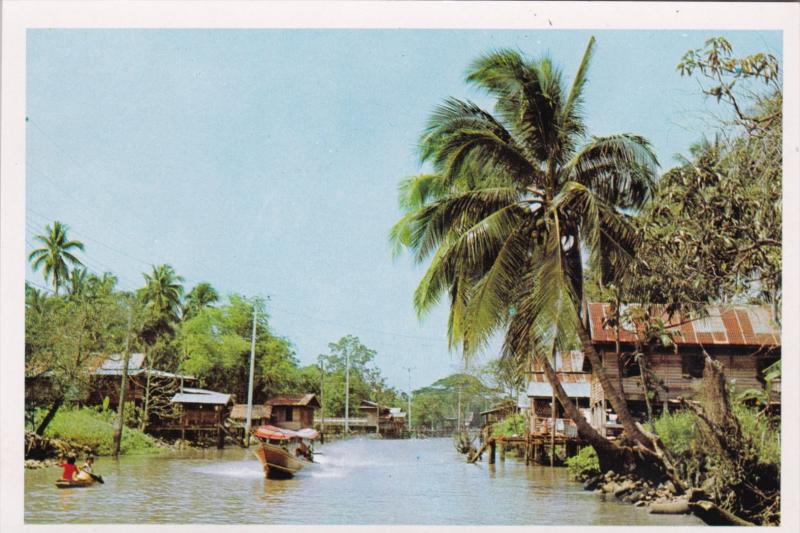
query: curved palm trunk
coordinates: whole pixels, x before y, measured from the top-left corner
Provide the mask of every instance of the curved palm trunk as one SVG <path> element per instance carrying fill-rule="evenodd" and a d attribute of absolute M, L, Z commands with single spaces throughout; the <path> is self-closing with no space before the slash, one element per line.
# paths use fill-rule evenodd
<path fill-rule="evenodd" d="M 599 381 L 605 394 L 618 416 L 619 420 L 628 436 L 647 448 L 652 449 L 653 445 L 651 440 L 638 428 L 635 421 L 629 411 L 624 397 L 613 385 L 594 346 L 583 322 L 579 320 L 577 329 L 584 355 L 589 359 L 592 366 L 592 371 Z"/>
<path fill-rule="evenodd" d="M 54 417 L 61 406 L 64 402 L 64 397 L 60 395 L 54 401 L 43 420 L 41 422 L 35 431 L 36 435 L 43 436 L 45 431 L 45 430 Z"/>
<path fill-rule="evenodd" d="M 543 365 L 545 375 L 559 401 L 570 419 L 574 421 L 577 426 L 579 436 L 591 445 L 597 453 L 602 471 L 614 469 L 624 462 L 624 452 L 620 448 L 603 436 L 594 428 L 586 420 L 564 390 L 557 375 L 551 365 L 546 358 Z"/>

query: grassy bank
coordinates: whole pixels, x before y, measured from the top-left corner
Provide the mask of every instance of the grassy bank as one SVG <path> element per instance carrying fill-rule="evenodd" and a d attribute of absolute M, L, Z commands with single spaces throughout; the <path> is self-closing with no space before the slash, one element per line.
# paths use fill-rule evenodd
<path fill-rule="evenodd" d="M 66 409 L 58 412 L 45 431 L 45 436 L 66 441 L 81 447 L 89 447 L 96 455 L 111 455 L 112 449 L 115 415 L 111 412 L 86 407 L 79 409 Z M 155 439 L 135 428 L 125 427 L 119 453 L 125 454 L 136 453 L 150 453 L 158 451 L 160 447 Z"/>

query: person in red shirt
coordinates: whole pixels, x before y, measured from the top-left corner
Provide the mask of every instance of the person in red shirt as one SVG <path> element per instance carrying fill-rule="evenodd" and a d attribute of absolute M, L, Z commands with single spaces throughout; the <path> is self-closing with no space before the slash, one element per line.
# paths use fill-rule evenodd
<path fill-rule="evenodd" d="M 66 462 L 58 465 L 62 467 L 63 471 L 62 480 L 73 480 L 78 471 L 77 467 L 75 465 L 75 461 L 76 461 L 74 457 L 67 457 Z"/>

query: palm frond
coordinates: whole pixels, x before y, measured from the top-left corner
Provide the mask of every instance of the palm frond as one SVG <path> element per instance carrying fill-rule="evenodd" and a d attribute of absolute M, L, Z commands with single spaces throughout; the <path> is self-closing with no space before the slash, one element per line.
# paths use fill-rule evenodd
<path fill-rule="evenodd" d="M 415 254 L 415 258 L 419 263 L 423 260 L 440 244 L 447 233 L 453 231 L 459 234 L 471 227 L 493 213 L 509 205 L 517 203 L 520 197 L 520 191 L 514 188 L 491 188 L 469 191 L 439 200 L 417 211 L 409 223 L 411 229 L 409 237 L 409 247 Z"/>
<path fill-rule="evenodd" d="M 512 129 L 519 138 L 524 139 L 525 149 L 532 154 L 536 161 L 545 161 L 556 144 L 558 137 L 555 118 L 561 105 L 562 93 L 560 71 L 554 67 L 551 60 L 546 57 L 534 62 L 526 62 L 520 53 L 514 50 L 502 49 L 482 56 L 475 61 L 468 72 L 467 81 L 478 85 L 497 97 L 496 108 L 505 121 L 512 125 Z"/>
<path fill-rule="evenodd" d="M 465 168 L 472 163 L 482 168 L 482 174 L 495 174 L 516 179 L 534 174 L 535 170 L 523 149 L 507 128 L 490 114 L 471 102 L 450 98 L 436 109 L 429 120 L 429 124 L 420 142 L 421 158 L 423 162 L 431 160 L 435 169 L 440 172 L 446 183 L 453 183 L 470 175 L 465 175 Z"/>
<path fill-rule="evenodd" d="M 590 62 L 593 55 L 596 41 L 593 35 L 590 38 L 574 78 L 568 95 L 562 108 L 559 122 L 564 138 L 568 139 L 575 136 L 579 136 L 585 134 L 585 127 L 582 115 L 583 91 L 587 82 L 587 75 Z"/>
<path fill-rule="evenodd" d="M 562 172 L 563 178 L 579 182 L 592 189 L 608 203 L 624 209 L 640 209 L 653 195 L 658 162 L 649 142 L 641 136 L 629 134 L 619 134 L 603 137 L 594 137 L 565 164 Z"/>

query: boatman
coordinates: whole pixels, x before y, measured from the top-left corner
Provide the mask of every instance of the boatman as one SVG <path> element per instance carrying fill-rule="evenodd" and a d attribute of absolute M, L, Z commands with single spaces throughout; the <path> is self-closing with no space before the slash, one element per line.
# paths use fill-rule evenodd
<path fill-rule="evenodd" d="M 87 480 L 92 478 L 93 470 L 93 456 L 87 456 L 84 463 L 81 467 L 76 479 L 83 480 Z"/>

